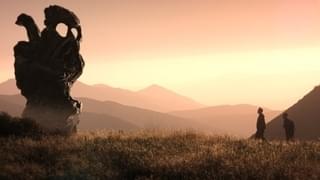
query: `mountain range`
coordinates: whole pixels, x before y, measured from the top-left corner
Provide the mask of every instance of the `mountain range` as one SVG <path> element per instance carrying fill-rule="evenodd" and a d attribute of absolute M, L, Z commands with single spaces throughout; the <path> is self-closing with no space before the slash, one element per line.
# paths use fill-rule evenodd
<path fill-rule="evenodd" d="M 201 127 L 199 123 L 195 123 L 191 120 L 185 119 L 164 113 L 139 108 L 131 106 L 122 105 L 118 103 L 109 101 L 105 101 L 105 102 L 87 98 L 78 98 L 84 104 L 83 111 L 80 115 L 80 119 L 79 130 L 97 130 L 102 129 L 125 130 L 148 129 L 203 129 L 204 126 Z M 23 110 L 25 103 L 25 99 L 20 95 L 0 95 L 0 111 L 5 111 L 12 115 L 16 116 L 20 116 Z"/>
<path fill-rule="evenodd" d="M 87 85 L 80 82 L 74 85 L 73 95 L 78 97 L 83 102 L 84 106 L 79 127 L 82 130 L 110 129 L 133 130 L 148 128 L 171 129 L 195 129 L 208 132 L 223 133 L 245 137 L 255 132 L 256 116 L 257 106 L 243 104 L 237 105 L 228 105 L 205 107 L 189 98 L 185 97 L 159 86 L 154 85 L 136 92 L 123 89 L 113 88 L 106 85 Z M 320 102 L 320 86 L 316 87 L 295 104 L 286 110 L 291 118 L 296 123 L 296 139 L 318 139 L 320 136 L 320 112 L 318 109 Z M 0 111 L 4 111 L 16 116 L 20 115 L 25 105 L 25 99 L 19 93 L 15 85 L 15 80 L 9 80 L 0 84 Z M 264 108 L 267 123 L 266 137 L 269 139 L 284 139 L 284 134 L 282 123 L 281 112 Z M 170 112 L 159 112 L 158 109 L 165 110 Z M 171 104 L 170 108 L 163 108 Z M 124 103 L 118 102 L 128 100 Z"/>
<path fill-rule="evenodd" d="M 228 105 L 205 107 L 189 98 L 180 95 L 157 85 L 153 85 L 142 90 L 136 92 L 123 89 L 113 88 L 106 85 L 89 85 L 79 82 L 74 87 L 72 94 L 79 97 L 78 99 L 83 102 L 84 106 L 79 126 L 79 130 L 115 129 L 113 130 L 133 130 L 149 128 L 154 129 L 194 129 L 207 132 L 224 133 L 246 137 L 255 132 L 256 116 L 257 106 L 243 104 L 237 105 Z M 320 86 L 317 86 L 295 104 L 288 108 L 286 111 L 291 119 L 295 122 L 296 128 L 295 138 L 299 139 L 319 139 L 320 135 L 320 113 L 319 109 L 320 99 Z M 15 85 L 15 80 L 9 80 L 0 84 L 0 111 L 5 111 L 13 115 L 19 116 L 24 108 L 25 100 L 19 93 Z M 284 139 L 284 131 L 282 127 L 282 122 L 281 111 L 277 111 L 264 108 L 267 123 L 266 136 L 269 139 Z"/>
<path fill-rule="evenodd" d="M 248 136 L 255 129 L 256 113 L 256 106 L 247 105 L 217 106 L 194 110 L 184 111 L 178 111 L 167 113 L 158 112 L 131 106 L 124 105 L 110 101 L 102 101 L 86 98 L 78 98 L 83 104 L 83 111 L 80 116 L 79 130 L 99 130 L 103 129 L 122 130 L 156 129 L 191 129 L 218 134 L 225 134 L 238 135 L 244 137 Z M 4 111 L 15 116 L 21 115 L 25 104 L 25 99 L 20 95 L 0 95 L 0 111 Z M 278 113 L 275 111 L 270 111 L 270 114 Z"/>
<path fill-rule="evenodd" d="M 204 107 L 205 106 L 195 101 L 190 98 L 180 95 L 172 91 L 157 85 L 152 85 L 144 89 L 137 91 L 132 91 L 124 89 L 111 87 L 103 84 L 90 85 L 77 81 L 72 88 L 71 92 L 72 96 L 77 97 L 85 97 L 101 101 L 113 101 L 125 105 L 133 106 L 156 111 L 162 112 L 166 112 L 179 110 L 192 109 Z M 0 84 L 0 94 L 7 95 L 12 95 L 20 93 L 16 86 L 16 83 L 14 79 L 10 79 Z"/>

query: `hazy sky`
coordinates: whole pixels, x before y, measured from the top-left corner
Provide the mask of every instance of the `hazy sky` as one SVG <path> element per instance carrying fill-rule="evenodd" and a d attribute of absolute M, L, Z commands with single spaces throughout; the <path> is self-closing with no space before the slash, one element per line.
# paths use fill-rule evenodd
<path fill-rule="evenodd" d="M 17 15 L 23 12 L 33 16 L 39 26 L 43 28 L 43 9 L 50 4 L 62 5 L 72 10 L 79 16 L 83 29 L 83 40 L 81 46 L 81 52 L 86 62 L 85 72 L 80 80 L 88 84 L 103 83 L 112 86 L 136 90 L 152 84 L 158 84 L 190 97 L 207 105 L 247 103 L 278 109 L 287 107 L 295 102 L 315 86 L 319 84 L 320 74 L 320 0 L 144 0 L 100 0 L 82 1 L 78 0 L 60 1 L 32 0 L 15 0 L 9 1 L 1 0 L 0 9 L 1 30 L 0 39 L 0 82 L 13 77 L 13 53 L 12 48 L 17 41 L 26 39 L 26 34 L 23 28 L 19 27 L 14 24 Z"/>

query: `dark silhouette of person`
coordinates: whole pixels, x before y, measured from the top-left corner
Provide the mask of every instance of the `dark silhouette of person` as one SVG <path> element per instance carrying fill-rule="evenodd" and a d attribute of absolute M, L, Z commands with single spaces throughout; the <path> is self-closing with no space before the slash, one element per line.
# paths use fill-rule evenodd
<path fill-rule="evenodd" d="M 283 128 L 285 129 L 286 139 L 288 141 L 293 140 L 294 136 L 295 126 L 294 122 L 288 118 L 288 113 L 283 113 L 282 118 L 283 116 Z"/>
<path fill-rule="evenodd" d="M 257 112 L 258 114 L 257 122 L 256 126 L 257 130 L 255 136 L 256 139 L 260 139 L 265 140 L 264 136 L 264 132 L 266 128 L 265 117 L 263 113 L 263 109 L 260 107 L 259 107 Z"/>

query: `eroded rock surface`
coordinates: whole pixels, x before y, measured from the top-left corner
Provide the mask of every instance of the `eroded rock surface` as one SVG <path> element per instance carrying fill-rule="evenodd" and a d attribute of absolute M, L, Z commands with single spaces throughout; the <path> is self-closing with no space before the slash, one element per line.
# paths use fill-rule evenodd
<path fill-rule="evenodd" d="M 82 35 L 80 22 L 77 16 L 72 12 L 62 7 L 54 5 L 44 9 L 45 17 L 45 27 L 40 33 L 39 29 L 31 16 L 24 14 L 19 15 L 15 24 L 25 27 L 29 41 L 19 41 L 14 48 L 15 63 L 14 63 L 17 86 L 21 91 L 21 93 L 27 100 L 26 106 L 22 115 L 24 117 L 31 118 L 38 122 L 40 126 L 49 131 L 67 134 L 75 132 L 79 120 L 78 116 L 81 110 L 81 103 L 70 96 L 70 90 L 75 81 L 79 78 L 83 71 L 84 63 L 83 59 L 79 52 L 80 50 L 80 42 Z M 61 36 L 56 29 L 60 22 L 67 26 L 67 31 L 65 37 Z"/>

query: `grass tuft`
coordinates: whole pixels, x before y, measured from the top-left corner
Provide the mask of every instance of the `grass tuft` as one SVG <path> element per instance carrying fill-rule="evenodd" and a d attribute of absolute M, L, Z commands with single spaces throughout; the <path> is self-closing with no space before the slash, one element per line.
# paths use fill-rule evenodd
<path fill-rule="evenodd" d="M 20 138 L 4 137 L 0 138 L 0 179 L 191 179 L 316 179 L 320 179 L 320 142 L 301 142 L 287 143 L 279 141 L 275 141 L 267 143 L 253 140 L 240 139 L 224 136 L 212 136 L 190 131 L 147 131 L 133 132 L 111 131 L 101 131 L 80 134 L 69 137 L 55 136 L 49 136 L 39 139 L 35 139 L 27 137 Z"/>

